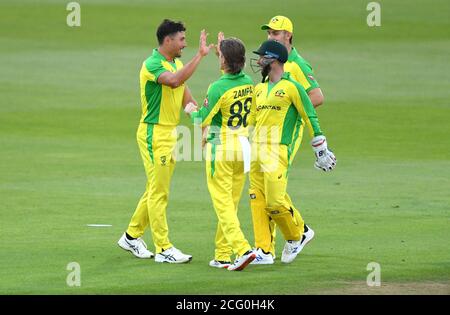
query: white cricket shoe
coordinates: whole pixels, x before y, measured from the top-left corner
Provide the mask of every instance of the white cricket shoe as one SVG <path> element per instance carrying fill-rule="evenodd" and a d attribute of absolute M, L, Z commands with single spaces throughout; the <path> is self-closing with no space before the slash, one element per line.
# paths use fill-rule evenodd
<path fill-rule="evenodd" d="M 236 258 L 233 264 L 230 265 L 227 269 L 231 271 L 240 271 L 242 270 L 253 261 L 256 257 L 256 255 L 254 251 L 253 250 L 249 250 L 244 254 L 243 255 Z"/>
<path fill-rule="evenodd" d="M 217 268 L 228 268 L 231 264 L 231 262 L 223 261 L 218 261 L 213 259 L 209 262 L 209 266 Z"/>
<path fill-rule="evenodd" d="M 183 253 L 175 247 L 172 247 L 160 253 L 156 254 L 155 258 L 155 262 L 159 262 L 176 263 L 186 263 L 192 260 L 192 256 L 191 255 L 187 255 Z"/>
<path fill-rule="evenodd" d="M 254 260 L 251 263 L 251 264 L 256 265 L 261 265 L 274 264 L 274 258 L 271 253 L 265 254 L 261 248 L 257 248 L 255 252 L 256 256 Z"/>
<path fill-rule="evenodd" d="M 307 244 L 313 239 L 314 235 L 314 231 L 310 228 L 305 225 L 306 232 L 302 235 L 302 239 L 298 241 L 286 241 L 286 243 L 282 253 L 281 261 L 284 263 L 291 263 L 302 250 L 306 244 Z"/>
<path fill-rule="evenodd" d="M 145 242 L 140 238 L 135 239 L 133 240 L 129 240 L 126 238 L 126 234 L 124 233 L 117 243 L 123 249 L 127 251 L 129 251 L 135 256 L 139 258 L 150 258 L 154 257 L 154 254 L 147 249 L 147 246 Z"/>

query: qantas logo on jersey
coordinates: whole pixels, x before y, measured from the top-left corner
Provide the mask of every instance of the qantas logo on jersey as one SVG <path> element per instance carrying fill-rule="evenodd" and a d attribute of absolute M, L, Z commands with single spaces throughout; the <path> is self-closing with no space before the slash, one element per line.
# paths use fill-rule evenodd
<path fill-rule="evenodd" d="M 281 110 L 281 106 L 269 105 L 258 105 L 257 107 L 257 111 L 269 109 L 267 110 L 275 110 L 279 111 Z"/>

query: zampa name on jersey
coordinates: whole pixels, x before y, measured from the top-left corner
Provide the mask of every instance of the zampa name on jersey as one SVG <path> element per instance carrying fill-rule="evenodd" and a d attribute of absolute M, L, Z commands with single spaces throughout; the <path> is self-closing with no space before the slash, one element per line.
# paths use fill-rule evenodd
<path fill-rule="evenodd" d="M 234 95 L 234 99 L 240 98 L 252 93 L 253 92 L 253 88 L 251 86 L 246 88 L 234 91 L 233 90 Z"/>

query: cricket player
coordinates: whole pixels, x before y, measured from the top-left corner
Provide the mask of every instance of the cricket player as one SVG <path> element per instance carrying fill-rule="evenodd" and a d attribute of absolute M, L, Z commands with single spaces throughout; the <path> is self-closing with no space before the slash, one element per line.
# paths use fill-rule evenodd
<path fill-rule="evenodd" d="M 324 98 L 322 91 L 316 79 L 312 68 L 309 62 L 304 59 L 292 45 L 293 37 L 293 24 L 290 19 L 284 16 L 274 16 L 268 23 L 261 26 L 261 30 L 267 30 L 267 39 L 275 40 L 283 44 L 288 49 L 288 59 L 284 66 L 284 71 L 290 73 L 291 78 L 301 84 L 306 91 L 312 103 L 315 108 L 323 104 Z"/>
<path fill-rule="evenodd" d="M 218 219 L 218 223 L 215 241 L 216 246 L 214 259 L 210 263 L 210 267 L 225 268 L 232 270 L 243 270 L 256 256 L 241 229 L 237 213 L 239 203 L 245 182 L 245 174 L 250 168 L 250 145 L 248 139 L 249 114 L 254 106 L 254 89 L 252 79 L 242 71 L 245 65 L 245 48 L 242 42 L 236 38 L 221 39 L 219 34 L 218 50 L 220 65 L 223 74 L 220 79 L 210 85 L 202 108 L 197 112 L 192 113 L 192 120 L 203 127 L 210 126 L 206 146 L 206 168 L 207 184 Z M 232 254 L 236 255 L 235 262 L 231 263 Z"/>
<path fill-rule="evenodd" d="M 324 99 L 322 91 L 316 79 L 311 65 L 303 58 L 299 54 L 296 49 L 292 46 L 293 34 L 293 24 L 290 19 L 284 16 L 276 16 L 270 19 L 269 23 L 262 25 L 261 29 L 267 31 L 267 36 L 269 40 L 275 40 L 281 43 L 287 48 L 288 54 L 288 59 L 284 65 L 284 71 L 290 73 L 290 78 L 301 84 L 306 91 L 314 107 L 321 105 Z M 258 248 L 257 253 L 257 258 L 251 263 L 256 264 L 273 264 L 275 244 L 276 228 L 274 222 L 267 217 L 259 218 L 258 214 L 265 216 L 263 212 L 255 208 L 264 201 L 258 203 L 257 200 L 252 200 L 253 207 L 252 212 L 254 226 L 255 242 L 255 247 Z M 302 140 L 304 124 L 302 124 L 301 117 L 299 117 L 298 126 L 298 135 L 293 145 L 289 163 L 292 163 L 300 146 Z M 287 193 L 286 198 L 293 208 L 294 207 Z M 256 195 L 251 190 L 250 195 Z M 304 229 L 309 230 L 308 225 Z M 313 234 L 312 230 L 308 233 Z"/>
<path fill-rule="evenodd" d="M 175 167 L 175 159 L 172 154 L 177 140 L 176 127 L 179 122 L 181 106 L 188 113 L 196 108 L 195 101 L 185 83 L 194 72 L 204 56 L 206 56 L 214 45 L 206 45 L 207 33 L 201 30 L 199 49 L 196 55 L 185 66 L 179 59 L 183 49 L 187 46 L 185 34 L 186 29 L 182 22 L 176 22 L 165 19 L 157 29 L 157 36 L 159 47 L 154 49 L 152 55 L 145 60 L 140 71 L 140 79 L 142 114 L 137 132 L 137 139 L 147 178 L 146 189 L 138 204 L 127 229 L 117 243 L 120 247 L 132 253 L 139 258 L 151 258 L 155 255 L 148 250 L 146 244 L 141 238 L 146 228 L 150 227 L 156 252 L 155 262 L 184 263 L 191 261 L 192 256 L 185 254 L 176 248 L 169 240 L 166 213 L 171 178 Z"/>
<path fill-rule="evenodd" d="M 295 143 L 299 136 L 299 115 L 303 124 L 308 130 L 312 138 L 311 144 L 316 156 L 315 167 L 327 171 L 333 170 L 336 164 L 336 159 L 332 152 L 327 148 L 326 138 L 322 133 L 316 113 L 310 99 L 302 86 L 290 77 L 289 73 L 284 72 L 284 65 L 288 60 L 288 51 L 284 45 L 274 40 L 266 40 L 255 53 L 259 55 L 258 63 L 262 69 L 263 81 L 255 87 L 256 105 L 256 121 L 252 141 L 252 160 L 250 178 L 250 193 L 254 226 L 268 226 L 269 221 L 273 221 L 280 229 L 286 241 L 281 258 L 282 263 L 291 263 L 298 254 L 314 235 L 313 231 L 305 226 L 301 216 L 288 197 L 286 191 L 291 157 Z M 269 232 L 269 240 L 263 250 L 272 251 Z M 255 222 L 255 218 L 261 220 L 268 219 L 264 222 Z M 264 213 L 254 213 L 258 211 Z"/>

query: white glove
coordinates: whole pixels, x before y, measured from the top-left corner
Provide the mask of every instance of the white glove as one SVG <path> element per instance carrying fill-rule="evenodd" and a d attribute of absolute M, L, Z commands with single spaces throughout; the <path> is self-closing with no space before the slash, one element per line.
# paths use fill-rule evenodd
<path fill-rule="evenodd" d="M 192 102 L 188 102 L 190 103 L 187 103 L 184 109 L 184 112 L 189 115 L 193 112 L 197 111 L 198 110 L 197 105 Z"/>
<path fill-rule="evenodd" d="M 316 156 L 316 160 L 314 165 L 317 169 L 325 171 L 330 171 L 334 169 L 337 161 L 332 151 L 327 148 L 327 142 L 325 136 L 321 135 L 322 136 L 317 136 L 312 139 L 311 144 Z"/>

